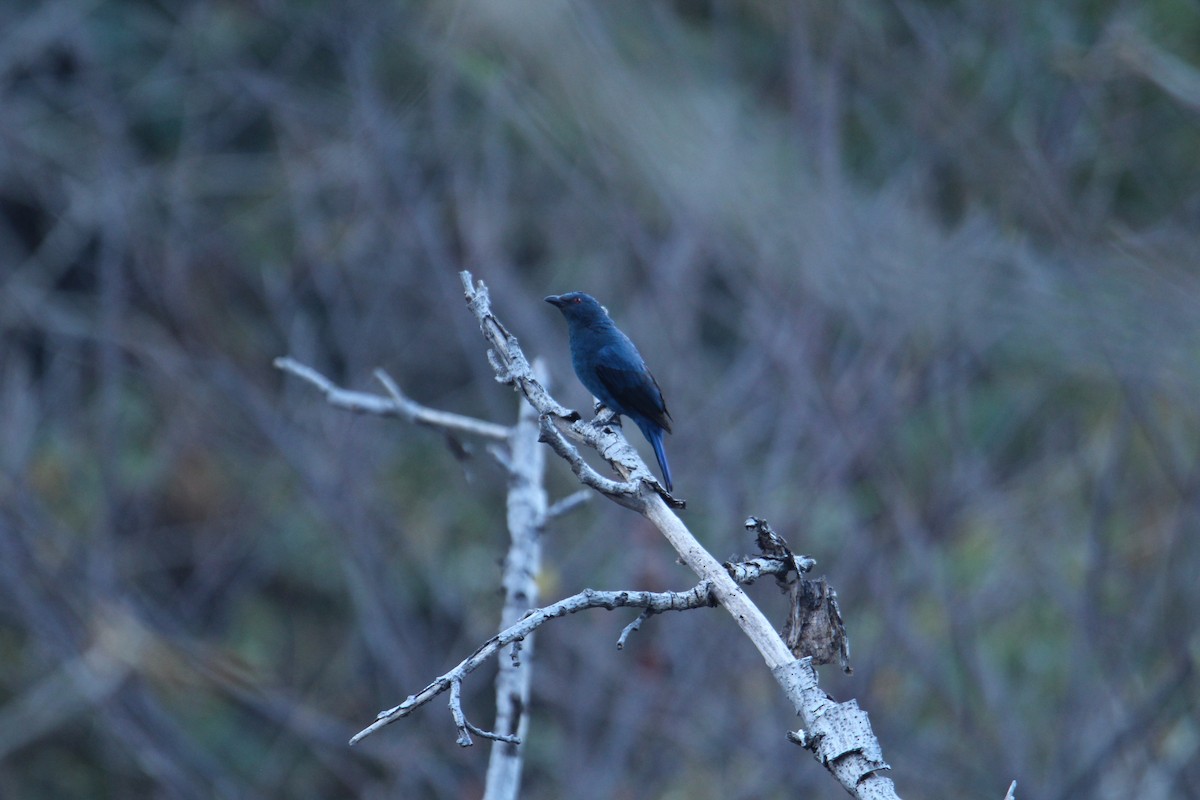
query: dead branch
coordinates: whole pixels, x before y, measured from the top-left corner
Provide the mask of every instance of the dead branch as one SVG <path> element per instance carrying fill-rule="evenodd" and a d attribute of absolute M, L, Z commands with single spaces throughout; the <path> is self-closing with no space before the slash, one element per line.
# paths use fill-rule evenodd
<path fill-rule="evenodd" d="M 409 422 L 449 432 L 474 435 L 495 441 L 488 450 L 509 475 L 507 523 L 511 542 L 504 561 L 502 584 L 505 594 L 500 626 L 502 630 L 514 624 L 539 599 L 535 577 L 541 565 L 540 532 L 549 518 L 567 513 L 588 499 L 586 494 L 575 493 L 549 507 L 543 484 L 545 452 L 538 444 L 539 423 L 529 404 L 521 403 L 517 424 L 510 427 L 423 406 L 408 398 L 382 369 L 374 373 L 389 395 L 385 396 L 343 389 L 312 368 L 286 357 L 275 359 L 274 366 L 311 384 L 321 391 L 331 406 L 357 412 L 400 417 Z M 485 800 L 510 800 L 518 795 L 524 757 L 516 747 L 528 728 L 528 717 L 523 712 L 529 701 L 532 668 L 518 670 L 516 659 L 501 663 L 496 682 L 496 733 L 478 728 L 467 720 L 461 708 L 460 681 L 450 684 L 450 709 L 459 733 L 458 742 L 465 746 L 471 744 L 471 733 L 496 741 L 489 760 Z M 523 644 L 528 658 L 533 640 L 527 636 Z M 534 374 L 540 374 L 540 364 L 533 364 Z"/>
<path fill-rule="evenodd" d="M 602 419 L 587 423 L 553 399 L 534 375 L 517 340 L 492 312 L 487 287 L 466 271 L 460 272 L 466 300 L 489 346 L 488 357 L 498 380 L 520 391 L 541 417 L 544 439 L 566 460 L 583 482 L 623 506 L 640 513 L 659 529 L 681 556 L 682 561 L 700 577 L 718 603 L 727 610 L 757 648 L 809 731 L 798 738 L 853 796 L 864 798 L 896 798 L 893 782 L 882 774 L 888 768 L 865 714 L 853 701 L 839 705 L 817 688 L 817 677 L 811 658 L 796 659 L 780 635 L 717 560 L 703 548 L 672 509 L 685 505 L 665 491 L 618 428 Z M 585 463 L 568 438 L 591 447 L 616 470 L 621 480 L 607 479 Z"/>

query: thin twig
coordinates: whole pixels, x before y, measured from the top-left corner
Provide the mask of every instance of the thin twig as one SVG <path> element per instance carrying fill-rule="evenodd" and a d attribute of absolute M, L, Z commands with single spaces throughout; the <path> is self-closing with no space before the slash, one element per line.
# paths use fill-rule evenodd
<path fill-rule="evenodd" d="M 593 497 L 593 493 L 585 489 L 573 493 L 557 501 L 550 505 L 546 512 L 546 516 L 547 520 L 551 520 L 569 513 L 588 501 Z"/>
<path fill-rule="evenodd" d="M 459 734 L 456 743 L 463 747 L 468 747 L 474 745 L 469 733 L 474 733 L 482 738 L 514 744 L 520 744 L 520 739 L 516 736 L 499 734 L 479 728 L 468 720 L 462 708 L 461 693 L 461 680 L 453 680 L 450 686 L 449 708 Z"/>
<path fill-rule="evenodd" d="M 645 609 L 640 615 L 627 625 L 626 625 L 618 639 L 616 646 L 618 650 L 623 650 L 627 639 L 630 634 L 640 629 L 643 622 L 656 613 L 649 609 Z"/>

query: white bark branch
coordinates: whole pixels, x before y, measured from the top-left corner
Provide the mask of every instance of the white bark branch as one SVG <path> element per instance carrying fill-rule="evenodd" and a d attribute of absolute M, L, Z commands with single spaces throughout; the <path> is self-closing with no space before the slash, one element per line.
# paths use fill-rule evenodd
<path fill-rule="evenodd" d="M 539 445 L 539 429 L 537 415 L 527 403 L 520 403 L 517 424 L 511 429 L 507 451 L 507 466 L 510 477 L 507 499 L 507 524 L 511 541 L 504 563 L 502 581 L 504 601 L 499 628 L 503 630 L 517 623 L 524 614 L 540 600 L 536 578 L 541 562 L 541 533 L 549 513 L 547 497 L 544 487 L 545 449 Z M 489 759 L 484 800 L 515 800 L 519 795 L 524 753 L 517 745 L 525 738 L 529 725 L 527 710 L 530 704 L 532 668 L 519 669 L 520 662 L 515 653 L 512 659 L 499 659 L 496 683 L 496 718 L 494 730 L 505 737 L 493 744 Z M 528 658 L 532 653 L 533 635 L 514 646 L 523 646 Z M 544 366 L 536 360 L 532 368 L 544 381 Z"/>
<path fill-rule="evenodd" d="M 546 517 L 547 521 L 551 520 L 564 515 L 572 511 L 584 503 L 590 500 L 593 494 L 585 489 L 576 492 L 555 502 L 546 510 Z"/>
<path fill-rule="evenodd" d="M 355 735 L 350 741 L 353 745 L 377 730 L 405 716 L 458 684 L 488 659 L 507 646 L 524 641 L 540 626 L 554 619 L 588 609 L 601 608 L 611 610 L 622 607 L 642 608 L 658 613 L 714 606 L 714 602 L 707 583 L 702 582 L 686 592 L 604 591 L 588 589 L 545 607 L 530 611 L 520 620 L 489 639 L 455 667 L 397 706 L 380 713 L 375 722 Z"/>
<path fill-rule="evenodd" d="M 329 404 L 335 407 L 360 413 L 368 413 L 384 416 L 397 416 L 409 422 L 454 432 L 476 435 L 484 438 L 503 441 L 508 438 L 509 427 L 462 415 L 431 409 L 413 401 L 402 393 L 392 379 L 381 370 L 376 370 L 375 375 L 390 393 L 390 397 L 341 388 L 316 370 L 289 357 L 281 357 L 274 360 L 274 366 L 311 384 L 321 392 Z"/>
<path fill-rule="evenodd" d="M 587 589 L 543 608 L 527 611 L 516 621 L 485 642 L 469 656 L 448 672 L 438 677 L 420 692 L 410 696 L 401 704 L 380 713 L 375 722 L 355 735 L 350 742 L 354 744 L 379 729 L 403 717 L 447 691 L 451 691 L 482 663 L 508 646 L 528 646 L 534 631 L 547 622 L 582 610 L 599 608 L 610 610 L 623 607 L 642 608 L 644 612 L 624 629 L 617 643 L 618 649 L 622 649 L 629 634 L 650 616 L 669 611 L 681 611 L 716 606 L 717 602 L 707 581 L 703 581 L 683 592 L 603 591 Z M 723 569 L 749 583 L 765 575 L 783 575 L 793 568 L 790 560 L 783 558 L 758 557 L 722 565 Z M 461 703 L 456 703 L 452 694 L 450 708 L 460 732 L 460 744 L 463 730 L 475 730 L 469 724 L 461 725 Z M 499 659 L 502 670 L 508 665 L 515 669 L 521 665 L 515 654 L 511 660 Z M 505 730 L 498 724 L 499 734 Z M 484 734 L 494 738 L 498 734 Z"/>

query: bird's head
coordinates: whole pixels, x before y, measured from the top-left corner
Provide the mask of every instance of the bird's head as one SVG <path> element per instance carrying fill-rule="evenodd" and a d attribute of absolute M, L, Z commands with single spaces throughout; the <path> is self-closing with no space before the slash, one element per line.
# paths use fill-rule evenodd
<path fill-rule="evenodd" d="M 546 302 L 558 307 L 568 321 L 586 324 L 601 320 L 605 320 L 609 317 L 606 310 L 594 297 L 582 292 L 571 292 L 560 295 L 551 295 L 544 298 Z"/>

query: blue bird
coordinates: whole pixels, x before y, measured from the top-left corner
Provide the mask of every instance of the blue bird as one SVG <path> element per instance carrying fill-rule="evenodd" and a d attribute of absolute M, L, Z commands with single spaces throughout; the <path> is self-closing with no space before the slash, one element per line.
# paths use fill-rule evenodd
<path fill-rule="evenodd" d="M 626 416 L 636 424 L 654 450 L 666 489 L 672 492 L 672 478 L 663 446 L 663 434 L 671 432 L 670 416 L 658 385 L 632 341 L 616 327 L 606 310 L 590 295 L 579 291 L 565 294 L 547 296 L 544 301 L 558 307 L 567 321 L 573 368 L 578 378 L 600 403 L 615 414 Z"/>

